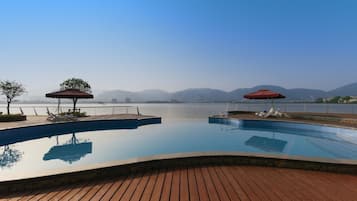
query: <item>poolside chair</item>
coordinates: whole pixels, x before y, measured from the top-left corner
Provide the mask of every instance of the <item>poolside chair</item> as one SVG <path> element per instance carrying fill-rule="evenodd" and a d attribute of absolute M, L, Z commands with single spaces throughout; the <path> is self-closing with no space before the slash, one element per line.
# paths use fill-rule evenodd
<path fill-rule="evenodd" d="M 270 110 L 262 117 L 267 118 L 270 116 L 274 116 L 275 111 L 274 108 L 270 108 Z"/>
<path fill-rule="evenodd" d="M 48 116 L 47 120 L 50 121 L 56 122 L 61 121 L 76 121 L 78 120 L 77 117 L 76 117 L 72 115 L 56 115 L 50 112 L 48 108 L 47 107 L 47 112 Z"/>

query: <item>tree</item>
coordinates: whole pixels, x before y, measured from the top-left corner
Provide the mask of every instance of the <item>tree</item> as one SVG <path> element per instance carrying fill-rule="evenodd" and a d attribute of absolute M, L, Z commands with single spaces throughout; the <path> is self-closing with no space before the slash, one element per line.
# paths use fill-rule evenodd
<path fill-rule="evenodd" d="M 61 82 L 60 86 L 62 90 L 67 89 L 75 89 L 86 92 L 91 93 L 91 86 L 85 81 L 79 78 L 73 78 L 65 80 L 62 84 Z M 75 112 L 76 106 L 78 99 L 79 98 L 73 98 L 73 113 Z"/>
<path fill-rule="evenodd" d="M 78 89 L 78 90 L 86 92 L 91 93 L 91 86 L 85 81 L 79 78 L 71 78 L 66 80 L 62 83 L 60 85 L 61 89 Z"/>
<path fill-rule="evenodd" d="M 5 95 L 7 100 L 7 113 L 9 116 L 10 112 L 10 105 L 14 98 L 18 96 L 21 96 L 24 92 L 25 94 L 25 89 L 22 84 L 18 83 L 14 81 L 10 81 L 6 80 L 8 81 L 1 81 L 0 84 L 0 88 L 1 94 Z"/>

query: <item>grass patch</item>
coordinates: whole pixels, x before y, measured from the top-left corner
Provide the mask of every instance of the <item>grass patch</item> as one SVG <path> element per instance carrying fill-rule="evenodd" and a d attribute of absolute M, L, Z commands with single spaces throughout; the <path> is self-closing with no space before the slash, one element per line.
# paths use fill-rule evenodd
<path fill-rule="evenodd" d="M 11 114 L 9 115 L 5 114 L 1 114 L 0 117 L 0 122 L 9 122 L 24 121 L 27 119 L 26 116 L 27 115 L 17 114 Z"/>

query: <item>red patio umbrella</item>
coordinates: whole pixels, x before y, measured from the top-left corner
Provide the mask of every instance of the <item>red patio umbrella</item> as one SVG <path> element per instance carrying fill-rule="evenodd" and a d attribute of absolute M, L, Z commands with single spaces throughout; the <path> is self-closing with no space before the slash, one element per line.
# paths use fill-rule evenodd
<path fill-rule="evenodd" d="M 255 92 L 254 92 L 244 95 L 244 98 L 249 99 L 271 99 L 272 101 L 272 106 L 274 109 L 274 104 L 273 100 L 276 99 L 280 99 L 285 98 L 285 96 L 281 94 L 270 90 L 264 89 L 260 90 L 259 90 Z"/>
<path fill-rule="evenodd" d="M 255 92 L 244 95 L 244 98 L 249 99 L 278 99 L 285 98 L 285 96 L 279 93 L 264 89 L 263 89 Z"/>
<path fill-rule="evenodd" d="M 63 98 L 72 99 L 73 101 L 73 111 L 74 113 L 76 108 L 76 104 L 79 98 L 80 99 L 86 99 L 93 98 L 93 95 L 83 91 L 81 91 L 78 89 L 65 89 L 60 91 L 49 93 L 46 94 L 46 97 L 53 98 L 59 98 L 57 99 Z M 60 105 L 60 102 L 59 103 Z"/>

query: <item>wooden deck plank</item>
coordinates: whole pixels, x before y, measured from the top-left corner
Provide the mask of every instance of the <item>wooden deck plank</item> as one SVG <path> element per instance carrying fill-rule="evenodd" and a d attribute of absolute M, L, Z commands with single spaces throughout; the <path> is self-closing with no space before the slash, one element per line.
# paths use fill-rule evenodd
<path fill-rule="evenodd" d="M 127 201 L 131 200 L 131 198 L 138 186 L 138 185 L 142 179 L 142 174 L 136 174 L 133 179 L 132 181 L 121 198 L 120 200 L 123 201 Z M 113 200 L 119 200 L 114 197 L 113 196 Z"/>
<path fill-rule="evenodd" d="M 161 194 L 160 201 L 170 201 L 170 195 L 171 191 L 172 179 L 173 174 L 172 171 L 167 171 L 165 175 L 165 180 L 163 186 L 162 192 Z"/>
<path fill-rule="evenodd" d="M 165 171 L 160 171 L 157 176 L 157 179 L 151 196 L 150 201 L 160 201 L 161 196 L 163 189 L 166 173 Z"/>
<path fill-rule="evenodd" d="M 224 167 L 224 169 L 228 175 L 232 176 L 239 185 L 237 188 L 243 188 L 250 200 L 255 201 L 265 199 L 265 195 L 262 195 L 259 189 L 255 189 L 253 185 L 252 187 L 249 181 L 248 183 L 245 177 L 241 177 L 241 175 L 237 174 L 233 168 L 231 167 Z"/>
<path fill-rule="evenodd" d="M 252 167 L 244 167 L 243 169 L 245 173 L 250 175 L 250 177 L 255 184 L 260 187 L 264 191 L 266 195 L 269 194 L 272 201 L 273 200 L 293 200 L 293 198 L 289 196 L 287 198 L 285 194 L 281 192 L 282 189 L 274 178 L 271 177 L 271 175 L 267 174 L 262 175 L 263 173 L 259 171 L 253 170 Z M 266 181 L 269 177 L 270 181 Z M 266 186 L 270 186 L 270 188 L 266 188 Z M 273 181 L 275 182 L 270 182 Z"/>
<path fill-rule="evenodd" d="M 81 199 L 83 197 L 91 190 L 93 186 L 90 184 L 87 185 L 80 189 L 80 191 L 78 191 L 72 198 L 68 199 L 72 201 L 77 201 Z M 68 198 L 63 198 L 61 199 L 65 200 Z"/>
<path fill-rule="evenodd" d="M 269 200 L 273 201 L 277 200 L 281 200 L 280 197 L 279 197 L 273 193 L 274 192 L 269 189 L 271 188 L 265 188 L 265 187 L 259 179 L 257 179 L 255 175 L 248 171 L 246 170 L 249 170 L 249 166 L 243 166 L 239 167 L 234 167 L 235 172 L 241 176 L 241 177 L 245 177 L 248 182 L 256 189 L 259 189 L 260 194 L 261 193 L 265 196 L 265 200 Z"/>
<path fill-rule="evenodd" d="M 280 173 L 278 174 L 283 174 L 288 175 L 292 177 L 295 183 L 299 183 L 303 185 L 304 185 L 304 190 L 309 194 L 311 194 L 308 196 L 313 196 L 318 198 L 318 200 L 332 200 L 328 197 L 330 196 L 325 196 L 323 191 L 321 191 L 321 189 L 317 187 L 315 181 L 312 181 L 311 178 L 306 178 L 304 175 L 306 174 L 302 174 L 298 171 L 300 170 L 290 171 L 285 171 L 282 169 L 275 169 Z"/>
<path fill-rule="evenodd" d="M 170 201 L 179 201 L 180 199 L 180 171 L 179 169 L 175 169 L 173 172 L 172 184 L 171 186 Z"/>
<path fill-rule="evenodd" d="M 217 175 L 214 169 L 216 167 L 208 167 L 207 169 L 209 174 L 210 174 L 212 181 L 213 185 L 214 185 L 220 200 L 223 201 L 231 201 L 231 200 L 228 195 L 226 190 Z"/>
<path fill-rule="evenodd" d="M 332 181 L 325 177 L 326 174 L 321 174 L 318 172 L 306 172 L 307 176 L 309 176 L 312 178 L 318 178 L 318 179 L 321 183 L 321 187 L 326 189 L 330 189 L 329 191 L 337 198 L 341 200 L 341 201 L 345 200 L 349 200 L 355 193 L 353 191 L 347 190 L 343 185 L 343 181 L 341 184 L 339 179 L 336 179 Z M 333 186 L 335 186 L 334 188 L 330 188 Z"/>
<path fill-rule="evenodd" d="M 41 190 L 37 190 L 32 192 L 31 192 L 24 196 L 20 199 L 17 201 L 27 201 L 34 197 L 41 192 Z"/>
<path fill-rule="evenodd" d="M 134 180 L 133 176 L 129 176 L 131 177 L 126 178 L 121 185 L 115 192 L 110 199 L 111 200 L 120 200 L 133 180 Z"/>
<path fill-rule="evenodd" d="M 224 188 L 228 196 L 231 201 L 238 201 L 242 200 L 238 197 L 238 195 L 235 191 L 228 179 L 227 180 L 221 171 L 220 171 L 218 167 L 212 167 L 213 171 L 215 171 L 216 176 L 220 181 L 220 182 Z"/>
<path fill-rule="evenodd" d="M 48 190 L 45 191 L 40 193 L 36 195 L 27 201 L 36 201 L 40 200 L 48 194 L 51 192 Z M 50 190 L 54 190 L 56 189 L 52 189 Z"/>
<path fill-rule="evenodd" d="M 196 177 L 196 180 L 198 188 L 198 193 L 200 201 L 208 201 L 210 200 L 208 196 L 208 192 L 206 187 L 205 182 L 202 175 L 200 168 L 196 167 L 198 168 L 194 168 L 194 172 Z"/>
<path fill-rule="evenodd" d="M 116 181 L 115 182 L 111 182 L 112 184 L 111 186 L 106 193 L 102 196 L 101 200 L 106 201 L 110 200 L 112 197 L 121 186 L 124 182 L 126 178 L 120 178 Z"/>
<path fill-rule="evenodd" d="M 269 181 L 273 181 L 280 184 L 277 188 L 278 188 L 282 190 L 287 194 L 291 196 L 291 200 L 304 200 L 309 201 L 318 200 L 318 198 L 312 196 L 307 194 L 302 185 L 299 185 L 295 180 L 291 180 L 289 176 L 287 175 L 282 174 L 278 174 L 275 170 L 275 168 L 266 168 L 265 171 L 261 171 L 263 175 L 264 176 L 265 176 L 265 172 L 272 176 Z M 253 170 L 259 171 L 260 169 L 259 168 L 251 167 L 255 169 Z M 295 184 L 293 185 L 290 184 Z"/>
<path fill-rule="evenodd" d="M 199 169 L 202 173 L 203 178 L 207 189 L 208 195 L 210 200 L 220 201 L 217 191 L 209 173 L 207 169 L 207 167 L 203 167 Z"/>
<path fill-rule="evenodd" d="M 97 193 L 104 184 L 101 181 L 100 183 L 94 184 L 92 187 L 80 200 L 85 200 L 83 201 L 89 200 Z"/>
<path fill-rule="evenodd" d="M 153 193 L 154 189 L 158 176 L 158 172 L 156 171 L 154 171 L 150 176 L 148 182 L 141 198 L 141 201 L 148 201 L 150 200 Z"/>
<path fill-rule="evenodd" d="M 357 183 L 357 178 L 355 177 L 351 177 L 351 175 L 332 174 L 331 174 L 325 174 L 325 177 L 329 179 L 330 180 L 335 183 L 335 185 L 346 188 L 346 189 L 351 191 L 356 194 L 357 192 L 357 187 L 356 189 Z"/>
<path fill-rule="evenodd" d="M 72 185 L 70 186 L 66 189 L 55 195 L 52 199 L 55 200 L 67 201 L 71 199 L 87 185 L 91 185 L 89 184 L 85 184 L 81 185 Z"/>
<path fill-rule="evenodd" d="M 142 178 L 140 182 L 137 186 L 136 191 L 135 189 L 134 193 L 131 198 L 130 201 L 140 201 L 143 193 L 145 189 L 149 179 L 150 175 L 150 173 L 146 173 L 148 174 L 145 174 Z"/>
<path fill-rule="evenodd" d="M 77 187 L 78 189 L 78 185 L 74 185 L 76 184 L 68 186 L 67 186 L 63 189 L 59 190 L 58 193 L 56 193 L 52 198 L 51 196 L 50 200 L 58 201 L 56 200 L 62 200 L 64 196 L 65 196 L 76 189 Z M 88 184 L 91 185 L 92 185 L 92 183 Z M 41 199 L 44 200 L 46 199 Z"/>
<path fill-rule="evenodd" d="M 64 187 L 57 188 L 57 189 L 52 191 L 45 196 L 40 199 L 40 201 L 47 201 L 52 199 L 53 198 L 59 193 L 65 190 L 67 188 L 63 186 Z M 55 200 L 54 198 L 53 200 Z"/>
<path fill-rule="evenodd" d="M 99 190 L 90 200 L 96 201 L 98 200 L 102 200 L 102 199 L 106 192 L 110 189 L 113 184 L 113 182 L 106 182 Z"/>
<path fill-rule="evenodd" d="M 189 191 L 190 201 L 199 201 L 198 188 L 196 178 L 194 171 L 194 169 L 192 168 L 188 168 L 188 179 Z"/>
<path fill-rule="evenodd" d="M 13 196 L 3 199 L 0 200 L 2 201 L 16 201 L 20 200 L 23 196 L 19 195 L 21 196 Z"/>
<path fill-rule="evenodd" d="M 188 175 L 187 168 L 181 168 L 180 173 L 180 201 L 189 201 L 189 192 Z"/>
<path fill-rule="evenodd" d="M 314 189 L 308 188 L 307 189 L 307 185 L 299 180 L 302 178 L 297 178 L 295 175 L 291 174 L 287 174 L 279 171 L 279 169 L 275 168 L 271 168 L 272 171 L 274 175 L 274 173 L 285 182 L 287 188 L 293 188 L 294 190 L 295 195 L 301 199 L 298 200 L 313 200 L 311 201 L 318 200 L 323 200 L 324 198 L 319 194 L 315 193 Z M 293 185 L 290 184 L 295 184 Z"/>
<path fill-rule="evenodd" d="M 244 201 L 248 200 L 248 201 L 250 200 L 247 195 L 245 191 L 240 185 L 234 178 L 231 174 L 231 173 L 227 171 L 227 168 L 223 169 L 222 167 L 218 167 L 217 170 L 221 173 L 222 177 L 223 178 L 227 180 L 231 185 L 240 199 L 240 200 L 244 200 Z"/>

